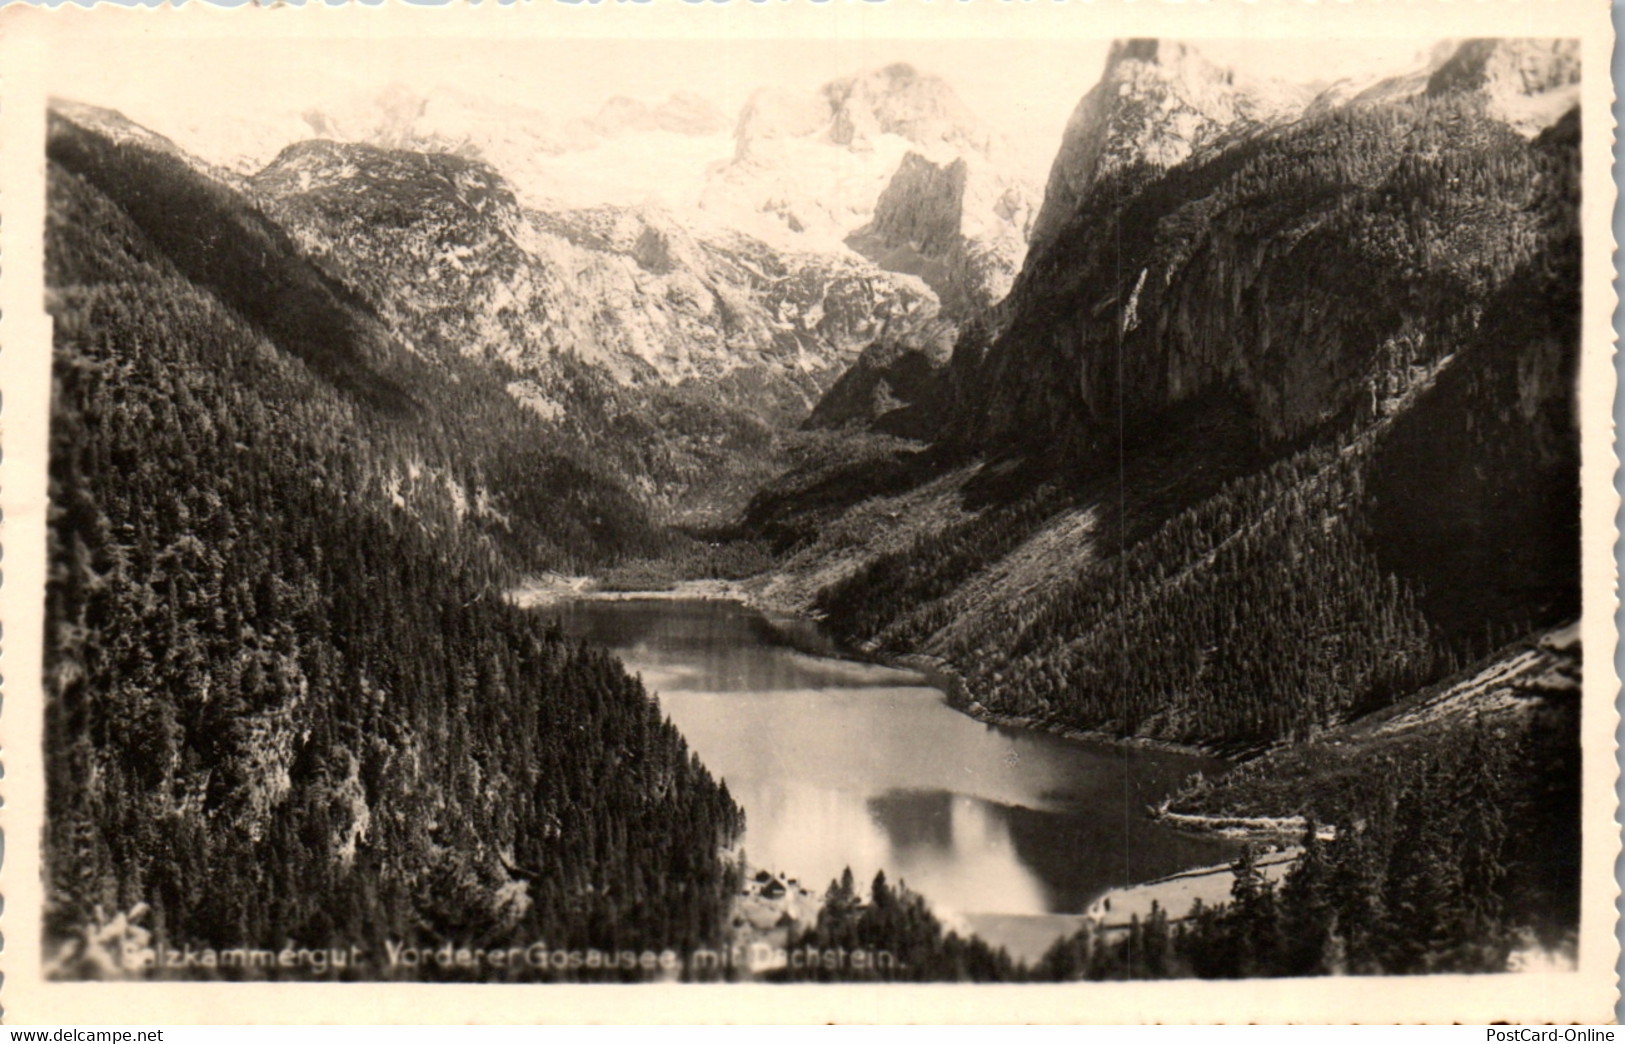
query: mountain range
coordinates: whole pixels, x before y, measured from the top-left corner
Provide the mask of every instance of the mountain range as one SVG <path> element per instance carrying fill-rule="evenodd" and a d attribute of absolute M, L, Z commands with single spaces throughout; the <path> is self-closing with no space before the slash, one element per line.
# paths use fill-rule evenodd
<path fill-rule="evenodd" d="M 77 761 L 56 765 L 57 850 L 96 870 L 64 891 L 64 930 L 146 893 L 158 850 L 221 833 L 216 855 L 246 864 L 264 837 L 299 838 L 290 882 L 344 877 L 358 856 L 389 866 L 389 888 L 355 901 L 440 924 L 527 925 L 567 933 L 636 908 L 639 928 L 710 940 L 738 810 L 615 672 L 494 604 L 523 577 L 546 572 L 733 578 L 758 604 L 814 615 L 853 649 L 941 668 L 961 708 L 992 721 L 1274 758 L 1427 692 L 1451 684 L 1579 616 L 1579 451 L 1572 394 L 1579 354 L 1579 65 L 1575 41 L 1499 40 L 1442 44 L 1414 71 L 1357 83 L 1286 85 L 1214 63 L 1187 42 L 1121 40 L 1068 122 L 1043 191 L 1023 183 L 1005 142 L 936 75 L 901 63 L 859 72 L 804 93 L 758 90 L 732 123 L 702 98 L 614 99 L 577 121 L 443 90 L 394 89 L 347 111 L 311 111 L 230 157 L 202 158 L 109 110 L 59 99 L 50 115 L 49 303 L 57 324 L 50 728 Z M 471 692 L 507 707 L 535 664 L 555 687 L 592 679 L 552 724 L 578 717 L 639 772 L 603 810 L 526 775 L 538 751 L 508 747 Z M 402 611 L 418 644 L 401 649 L 361 592 L 367 572 L 325 560 L 324 539 L 360 554 L 362 533 L 410 565 L 378 598 Z M 222 916 L 264 931 L 349 917 L 280 893 L 273 903 L 176 913 L 198 932 Z M 1521 688 L 1505 730 L 1552 729 L 1573 718 L 1571 686 Z M 133 628 L 132 648 L 183 648 L 165 659 L 101 657 L 83 639 L 112 618 Z M 369 747 L 387 713 L 340 704 L 349 691 L 411 693 L 406 723 Z M 114 685 L 133 732 L 112 740 L 83 692 Z M 408 780 L 428 750 L 452 797 L 429 810 Z M 321 522 L 321 533 L 288 516 L 275 539 L 245 536 L 282 498 Z M 648 837 L 677 821 L 685 841 L 645 851 L 610 824 L 622 812 Z M 631 163 L 650 162 L 671 191 L 629 200 Z M 226 704 L 180 696 L 211 671 L 234 678 Z M 224 599 L 232 613 L 188 622 L 151 608 Z M 146 815 L 169 832 L 125 845 L 115 822 Z M 549 763 L 582 779 L 611 770 L 548 746 Z M 1542 916 L 1564 922 L 1571 891 L 1542 891 Z M 324 612 L 371 636 L 351 650 Z M 505 795 L 526 794 L 517 820 L 481 791 Z M 297 604 L 305 638 L 271 621 Z M 140 693 L 117 681 L 123 670 L 157 681 Z M 224 706 L 247 723 L 220 741 Z M 322 795 L 294 808 L 292 779 Z M 260 586 L 243 555 L 272 562 Z M 472 736 L 503 751 L 487 766 Z"/>
<path fill-rule="evenodd" d="M 1482 655 L 1486 627 L 1502 638 L 1577 611 L 1578 542 L 1572 407 L 1575 337 L 1577 119 L 1572 110 L 1540 131 L 1506 117 L 1572 94 L 1572 48 L 1465 44 L 1434 75 L 1373 87 L 1384 103 L 1356 101 L 1292 122 L 1184 46 L 1137 40 L 1114 46 L 1103 82 L 1082 101 L 1059 151 L 1033 249 L 1010 295 L 947 354 L 874 346 L 821 402 L 813 423 L 930 441 L 930 448 L 880 448 L 851 482 L 821 466 L 784 476 L 752 502 L 750 522 L 794 554 L 763 591 L 818 606 L 854 640 L 935 655 L 970 672 L 978 699 L 1000 710 L 1176 739 L 1216 738 L 1204 706 L 1236 718 L 1234 740 L 1274 740 L 1438 672 L 1437 660 Z M 1263 606 L 1303 597 L 1300 568 L 1259 589 L 1258 553 L 1283 545 L 1327 572 L 1315 600 L 1336 618 L 1289 617 L 1327 658 L 1321 669 L 1340 696 L 1290 725 L 1306 689 L 1304 644 L 1280 641 L 1288 622 Z M 1519 66 L 1538 52 L 1554 68 L 1514 80 L 1452 73 L 1468 56 L 1484 67 Z M 1346 678 L 1357 619 L 1384 621 L 1366 640 L 1373 660 L 1363 681 Z M 883 492 L 888 513 L 911 520 L 873 541 L 859 540 Z M 1120 662 L 1105 650 L 1166 648 L 1168 656 Z M 1121 707 L 1123 688 L 1145 696 L 1145 715 Z M 1383 576 L 1391 594 L 1356 610 Z M 1237 701 L 1268 699 L 1268 721 Z M 1173 627 L 1197 632 L 1174 644 L 1160 638 Z"/>

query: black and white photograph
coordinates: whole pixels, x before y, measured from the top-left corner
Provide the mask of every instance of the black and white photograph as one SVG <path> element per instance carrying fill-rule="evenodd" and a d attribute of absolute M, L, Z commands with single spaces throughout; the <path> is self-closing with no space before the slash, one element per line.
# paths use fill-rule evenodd
<path fill-rule="evenodd" d="M 1614 610 L 1583 599 L 1581 371 L 1585 327 L 1582 140 L 1582 39 L 1562 34 L 1428 36 L 1401 17 L 1387 36 L 1133 35 L 718 37 L 284 34 L 99 36 L 52 48 L 43 83 L 43 303 L 50 337 L 41 631 L 39 910 L 7 904 L 7 941 L 36 934 L 42 983 L 312 983 L 599 985 L 1076 984 L 1098 998 L 1151 981 L 1559 978 L 1585 965 L 1583 879 L 1590 759 L 1591 671 L 1611 694 L 1613 649 L 1582 642 L 1582 617 Z"/>

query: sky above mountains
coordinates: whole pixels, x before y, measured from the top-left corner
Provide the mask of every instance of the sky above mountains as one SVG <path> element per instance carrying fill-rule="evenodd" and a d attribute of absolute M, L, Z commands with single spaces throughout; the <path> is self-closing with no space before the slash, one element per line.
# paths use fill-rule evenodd
<path fill-rule="evenodd" d="M 765 85 L 805 91 L 838 77 L 900 60 L 945 78 L 974 113 L 1007 137 L 1040 179 L 1076 103 L 1100 77 L 1110 40 L 1040 40 L 894 39 L 649 40 L 333 39 L 264 38 L 252 41 L 151 40 L 136 53 L 95 40 L 59 53 L 50 74 L 51 93 L 116 109 L 212 160 L 211 150 L 234 148 L 249 127 L 263 127 L 269 136 L 307 136 L 298 114 L 310 109 L 341 110 L 399 83 L 421 91 L 445 85 L 496 104 L 516 104 L 565 120 L 592 115 L 611 96 L 625 95 L 653 104 L 680 90 L 708 99 L 732 121 L 753 90 Z M 1390 73 L 1414 66 L 1432 41 L 1204 41 L 1198 46 L 1217 63 L 1296 83 Z"/>

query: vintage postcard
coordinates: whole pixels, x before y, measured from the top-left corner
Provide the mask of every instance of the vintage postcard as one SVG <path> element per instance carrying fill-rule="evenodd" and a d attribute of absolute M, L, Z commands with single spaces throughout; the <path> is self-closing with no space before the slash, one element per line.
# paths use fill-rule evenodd
<path fill-rule="evenodd" d="M 8 1022 L 1612 1022 L 1616 996 L 1613 333 L 1608 9 L 1602 3 L 814 3 L 546 3 L 523 6 L 0 11 L 0 375 L 4 406 L 4 1010 Z"/>

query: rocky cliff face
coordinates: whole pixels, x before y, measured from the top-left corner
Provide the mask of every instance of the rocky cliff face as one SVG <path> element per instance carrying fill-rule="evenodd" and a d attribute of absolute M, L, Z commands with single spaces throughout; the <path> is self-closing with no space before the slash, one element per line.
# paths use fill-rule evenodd
<path fill-rule="evenodd" d="M 962 157 L 938 163 L 913 150 L 906 155 L 876 202 L 873 219 L 846 238 L 846 244 L 887 270 L 919 275 L 937 293 L 946 313 L 963 318 L 992 307 L 1008 294 L 1025 253 L 1034 210 L 1028 194 L 1019 183 L 998 174 L 986 164 Z"/>
<path fill-rule="evenodd" d="M 920 276 L 938 294 L 947 313 L 961 317 L 1003 298 L 1022 262 L 1033 206 L 1033 191 L 1008 172 L 1003 142 L 971 113 L 946 82 L 902 63 L 831 82 L 808 94 L 762 89 L 747 102 L 736 127 L 734 157 L 712 172 L 700 206 L 724 222 L 751 229 L 778 242 L 803 242 L 829 251 L 843 243 L 888 270 Z"/>
<path fill-rule="evenodd" d="M 225 162 L 237 178 L 252 177 L 257 191 L 337 269 L 373 289 L 397 319 L 434 314 L 435 336 L 520 364 L 563 349 L 612 373 L 622 385 L 643 375 L 665 382 L 718 377 L 744 359 L 797 374 L 802 399 L 830 383 L 836 359 L 876 342 L 897 345 L 896 320 L 926 307 L 957 323 L 1005 296 L 1021 264 L 1036 194 L 1007 173 L 1004 146 L 940 78 L 899 63 L 835 80 L 807 93 L 760 89 L 731 125 L 705 97 L 679 92 L 658 103 L 614 95 L 594 115 L 567 119 L 527 101 L 494 101 L 441 85 L 424 91 L 401 85 L 228 138 Z M 682 259 L 656 271 L 638 255 L 682 242 Z M 426 207 L 419 223 L 405 215 Z"/>
<path fill-rule="evenodd" d="M 598 461 L 675 518 L 710 518 L 743 497 L 772 465 L 776 432 L 795 425 L 864 348 L 876 344 L 910 345 L 938 336 L 942 321 L 936 296 L 917 278 L 882 271 L 856 255 L 777 249 L 746 235 L 722 229 L 694 230 L 658 207 L 529 210 L 491 167 L 453 155 L 308 141 L 287 150 L 252 182 L 264 208 L 340 281 L 361 291 L 404 341 L 428 358 L 476 359 L 557 437 L 591 447 Z"/>
<path fill-rule="evenodd" d="M 739 369 L 753 369 L 813 393 L 871 341 L 936 313 L 929 293 L 912 280 L 878 271 L 862 262 L 823 255 L 786 255 L 738 233 L 690 231 L 658 209 L 605 208 L 556 212 L 526 211 L 493 168 L 453 156 L 311 141 L 292 147 L 252 181 L 272 212 L 312 250 L 372 296 L 399 327 L 412 333 L 420 347 L 498 360 L 520 373 L 544 369 L 553 355 L 566 354 L 601 368 L 623 385 L 719 379 Z"/>
<path fill-rule="evenodd" d="M 943 415 L 951 409 L 944 376 L 957 343 L 979 336 L 980 325 L 974 322 L 966 327 L 941 319 L 934 324 L 922 327 L 911 337 L 885 337 L 871 344 L 822 396 L 806 421 L 806 427 L 818 429 L 867 429 L 899 437 L 928 440 L 940 435 Z"/>
<path fill-rule="evenodd" d="M 1031 240 L 1036 251 L 1048 245 L 1094 186 L 1126 168 L 1142 165 L 1157 171 L 1169 169 L 1225 139 L 1295 118 L 1307 100 L 1297 88 L 1251 79 L 1210 62 L 1188 43 L 1157 40 L 1125 40 L 1113 44 L 1102 80 L 1082 99 L 1069 120 L 1049 178 Z"/>
<path fill-rule="evenodd" d="M 1579 350 L 1579 110 L 1572 109 L 1531 138 L 1508 97 L 1549 101 L 1571 85 L 1569 45 L 1502 41 L 1458 45 L 1429 72 L 1353 86 L 1289 123 L 1245 117 L 1228 84 L 1189 49 L 1122 43 L 1057 163 L 1058 193 L 1045 201 L 1051 238 L 1039 240 L 1009 296 L 985 324 L 966 324 L 951 353 L 871 348 L 826 396 L 813 420 L 935 443 L 853 439 L 857 462 L 834 459 L 788 472 L 753 501 L 748 523 L 792 552 L 760 591 L 817 608 L 837 635 L 872 649 L 937 657 L 957 669 L 980 709 L 1068 726 L 1258 749 L 1387 704 L 1522 636 L 1573 618 L 1579 609 L 1578 448 L 1572 397 Z M 922 177 L 922 199 L 951 194 L 954 176 Z"/>
<path fill-rule="evenodd" d="M 314 368 L 387 404 L 444 399 L 473 368 L 563 445 L 586 446 L 599 465 L 664 506 L 733 483 L 731 467 L 762 467 L 776 430 L 799 421 L 817 398 L 867 346 L 940 338 L 942 323 L 935 295 L 914 277 L 886 273 L 854 255 L 786 253 L 737 232 L 691 230 L 657 207 L 526 210 L 505 178 L 482 162 L 442 151 L 420 152 L 317 140 L 292 145 L 250 180 L 211 169 L 165 139 L 105 110 L 64 104 L 54 148 L 98 175 L 198 279 L 220 287 L 232 305 L 277 332 Z M 403 359 L 415 375 L 411 388 L 377 378 L 372 364 Z M 173 182 L 198 198 L 181 209 L 151 186 Z M 267 259 L 296 258 L 280 269 Z"/>
<path fill-rule="evenodd" d="M 1473 330 L 1484 299 L 1538 248 L 1544 165 L 1506 118 L 1506 98 L 1530 89 L 1544 104 L 1573 77 L 1568 46 L 1510 42 L 1463 44 L 1429 81 L 1425 96 L 1348 103 L 1282 127 L 1284 107 L 1267 105 L 1186 46 L 1136 41 L 1115 45 L 1104 79 L 1080 104 L 1057 160 L 1028 263 L 1006 308 L 1006 326 L 990 349 L 956 355 L 961 431 L 979 444 L 1060 431 L 1085 443 L 1212 392 L 1238 397 L 1261 439 L 1292 438 L 1355 409 L 1371 409 L 1374 387 L 1395 389 Z"/>
<path fill-rule="evenodd" d="M 1507 123 L 1529 138 L 1550 126 L 1579 101 L 1580 65 L 1578 40 L 1484 39 L 1467 41 L 1429 76 L 1426 91 L 1431 98 L 1468 93 L 1481 97 L 1491 117 Z"/>

